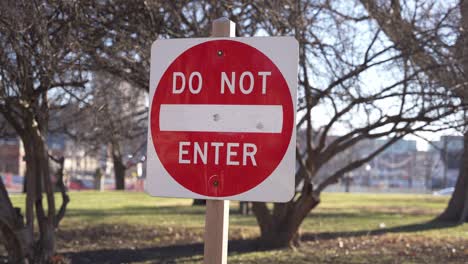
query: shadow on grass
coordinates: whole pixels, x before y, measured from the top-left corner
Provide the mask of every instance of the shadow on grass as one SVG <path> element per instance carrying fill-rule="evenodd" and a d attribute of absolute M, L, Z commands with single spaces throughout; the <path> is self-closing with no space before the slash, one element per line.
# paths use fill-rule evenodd
<path fill-rule="evenodd" d="M 110 216 L 133 215 L 171 215 L 178 214 L 201 215 L 205 213 L 198 208 L 194 209 L 189 207 L 182 206 L 178 207 L 169 206 L 165 207 L 158 207 L 136 206 L 125 206 L 125 207 L 109 209 L 105 210 L 99 209 L 71 209 L 67 211 L 67 216 L 71 217 L 75 216 L 82 217 L 93 217 Z"/>
<path fill-rule="evenodd" d="M 82 218 L 99 219 L 103 217 L 124 216 L 130 215 L 133 216 L 146 216 L 150 217 L 155 216 L 163 216 L 165 215 L 170 216 L 179 215 L 204 217 L 205 213 L 205 207 L 169 206 L 158 207 L 136 206 L 126 206 L 122 207 L 105 210 L 97 209 L 69 209 L 66 214 L 68 218 L 78 217 Z M 314 214 L 317 219 L 338 218 L 342 218 L 357 219 L 367 215 L 374 218 L 379 217 L 385 217 L 390 213 L 382 212 L 377 213 L 359 212 L 318 212 Z M 230 215 L 239 217 L 236 221 L 244 219 L 254 219 L 254 215 L 241 215 L 236 208 L 230 208 Z"/>
<path fill-rule="evenodd" d="M 195 243 L 193 244 L 188 244 L 165 246 L 144 248 L 140 249 L 102 249 L 98 250 L 74 252 L 64 254 L 74 263 L 105 263 L 112 264 L 134 262 L 152 261 L 150 263 L 174 263 L 175 258 L 194 257 L 198 255 L 203 255 L 203 249 L 204 245 L 201 243 Z M 263 250 L 257 247 L 257 240 L 234 240 L 229 242 L 228 251 L 229 252 L 243 253 Z"/>
<path fill-rule="evenodd" d="M 429 221 L 429 222 L 420 223 L 400 226 L 370 230 L 353 231 L 345 232 L 332 232 L 310 233 L 306 233 L 302 235 L 302 241 L 321 240 L 336 239 L 340 237 L 342 238 L 363 236 L 374 235 L 380 235 L 390 233 L 407 233 L 423 231 L 427 231 L 437 229 L 441 229 L 453 227 L 457 226 L 458 224 L 454 222 Z"/>
<path fill-rule="evenodd" d="M 192 257 L 203 255 L 203 243 L 195 243 L 193 244 L 184 244 L 165 246 L 160 246 L 137 249 L 102 249 L 65 253 L 66 256 L 72 260 L 72 263 L 120 263 L 149 261 L 152 263 L 175 263 L 174 259 L 179 258 Z M 350 232 L 327 232 L 311 234 L 307 233 L 302 236 L 302 241 L 319 240 L 326 240 L 349 237 L 370 236 L 380 235 L 388 233 L 411 232 L 426 231 L 434 229 L 442 229 L 456 226 L 456 223 L 430 221 L 432 222 L 407 225 L 388 228 Z M 257 251 L 264 251 L 268 249 L 262 246 L 254 239 L 248 240 L 233 240 L 229 241 L 229 247 L 228 251 L 231 253 L 245 253 Z"/>
<path fill-rule="evenodd" d="M 176 214 L 193 215 L 205 215 L 205 207 L 197 206 L 198 207 L 186 206 L 160 206 L 156 207 L 140 206 L 125 206 L 123 207 L 103 210 L 101 209 L 71 209 L 67 210 L 67 216 L 70 217 L 76 216 L 81 217 L 95 217 L 110 216 L 133 215 L 172 215 Z M 230 215 L 239 215 L 239 211 L 235 208 L 230 208 Z"/>

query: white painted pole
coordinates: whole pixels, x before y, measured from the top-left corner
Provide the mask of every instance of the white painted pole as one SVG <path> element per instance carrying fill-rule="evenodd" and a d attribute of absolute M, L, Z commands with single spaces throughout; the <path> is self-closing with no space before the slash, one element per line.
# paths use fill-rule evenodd
<path fill-rule="evenodd" d="M 229 201 L 225 200 L 207 200 L 206 207 L 204 253 L 204 264 L 223 264 L 227 263 L 228 230 L 229 222 Z M 231 21 L 227 18 L 223 17 L 213 21 L 212 28 L 212 37 L 235 37 L 235 23 Z"/>

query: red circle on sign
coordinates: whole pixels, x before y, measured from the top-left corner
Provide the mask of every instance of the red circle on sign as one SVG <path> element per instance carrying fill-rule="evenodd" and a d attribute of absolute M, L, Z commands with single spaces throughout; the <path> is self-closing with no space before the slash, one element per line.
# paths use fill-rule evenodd
<path fill-rule="evenodd" d="M 214 40 L 199 44 L 188 49 L 175 59 L 163 74 L 156 88 L 152 103 L 150 121 L 151 133 L 155 150 L 162 164 L 173 179 L 187 189 L 201 195 L 216 197 L 233 196 L 247 191 L 257 186 L 271 175 L 283 158 L 290 142 L 294 124 L 294 109 L 288 85 L 278 68 L 267 56 L 252 46 L 234 40 Z M 192 107 L 212 105 L 223 108 L 224 105 L 240 107 L 267 106 L 282 107 L 282 116 L 274 116 L 282 125 L 280 131 L 268 132 L 246 131 L 204 131 L 200 129 L 191 131 L 174 129 L 161 129 L 161 106 L 183 107 L 188 105 Z M 234 85 L 234 94 L 225 86 L 224 93 L 221 93 L 222 71 Z M 242 82 L 243 90 L 240 90 L 240 76 L 249 71 L 251 75 L 245 74 Z M 206 118 L 221 119 L 215 112 Z M 183 125 L 188 120 L 169 120 Z M 185 77 L 185 89 L 180 92 L 183 83 L 181 74 Z M 189 87 L 191 73 L 193 75 L 191 85 L 192 91 Z M 263 129 L 260 121 L 256 128 Z M 174 94 L 174 84 L 179 91 Z M 173 80 L 175 71 L 179 76 Z M 259 74 L 259 72 L 270 72 L 271 74 Z M 177 124 L 168 127 L 181 127 Z M 229 158 L 227 151 L 229 145 L 230 152 Z M 198 159 L 195 165 L 195 155 Z M 253 80 L 252 87 L 249 80 Z"/>

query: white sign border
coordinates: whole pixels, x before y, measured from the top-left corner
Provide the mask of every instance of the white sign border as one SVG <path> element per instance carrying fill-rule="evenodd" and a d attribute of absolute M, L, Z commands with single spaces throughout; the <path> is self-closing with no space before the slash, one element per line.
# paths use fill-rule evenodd
<path fill-rule="evenodd" d="M 239 37 L 237 38 L 197 38 L 156 40 L 151 46 L 151 58 L 149 104 L 148 126 L 147 173 L 145 184 L 145 192 L 153 196 L 182 198 L 249 201 L 274 202 L 287 202 L 293 197 L 295 189 L 295 175 L 296 127 L 295 123 L 297 92 L 298 42 L 292 37 Z M 294 109 L 294 116 L 292 136 L 285 154 L 278 166 L 269 177 L 253 189 L 233 196 L 217 197 L 200 195 L 187 189 L 174 180 L 166 170 L 159 159 L 154 148 L 150 126 L 151 110 L 154 93 L 161 77 L 173 61 L 182 53 L 195 45 L 214 40 L 229 40 L 244 43 L 257 49 L 266 55 L 278 68 L 288 84 Z M 162 175 L 156 174 L 162 171 Z"/>

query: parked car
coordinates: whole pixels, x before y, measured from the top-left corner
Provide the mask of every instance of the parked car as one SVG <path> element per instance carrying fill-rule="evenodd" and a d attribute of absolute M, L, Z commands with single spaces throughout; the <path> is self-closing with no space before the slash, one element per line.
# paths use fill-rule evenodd
<path fill-rule="evenodd" d="M 455 188 L 454 187 L 450 187 L 448 188 L 441 189 L 437 191 L 435 191 L 434 190 L 433 195 L 438 196 L 452 195 L 454 191 Z"/>
<path fill-rule="evenodd" d="M 69 189 L 72 190 L 89 190 L 94 189 L 94 184 L 93 182 L 89 180 L 79 179 L 72 179 L 69 184 Z"/>

